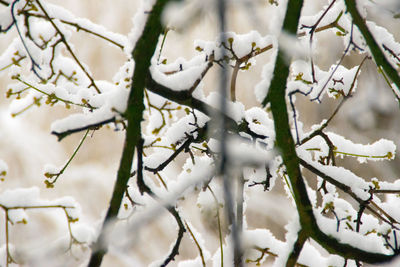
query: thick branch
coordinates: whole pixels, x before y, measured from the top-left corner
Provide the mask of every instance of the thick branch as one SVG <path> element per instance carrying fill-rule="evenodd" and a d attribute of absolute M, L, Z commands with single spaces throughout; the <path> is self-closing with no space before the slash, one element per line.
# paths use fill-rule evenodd
<path fill-rule="evenodd" d="M 144 109 L 143 96 L 144 98 L 145 78 L 150 65 L 151 59 L 155 51 L 159 35 L 162 33 L 162 26 L 160 20 L 161 13 L 168 0 L 158 0 L 154 5 L 152 11 L 149 13 L 145 27 L 132 53 L 133 58 L 136 64 L 132 80 L 132 85 L 125 114 L 128 124 L 126 131 L 125 141 L 117 177 L 110 204 L 104 223 L 105 224 L 113 220 L 117 216 L 130 176 L 135 147 L 141 142 L 141 128 L 142 114 Z M 89 266 L 100 266 L 103 257 L 107 250 L 105 240 L 104 225 L 98 239 L 92 248 L 92 253 Z"/>
<path fill-rule="evenodd" d="M 298 236 L 296 242 L 294 243 L 293 248 L 288 258 L 286 265 L 286 267 L 289 267 L 296 266 L 297 261 L 301 251 L 307 238 L 307 234 L 303 231 L 301 229 L 298 233 Z"/>
<path fill-rule="evenodd" d="M 160 84 L 153 80 L 149 72 L 148 71 L 146 79 L 146 88 L 150 91 L 176 103 L 190 107 L 199 111 L 205 114 L 210 117 L 213 117 L 213 115 L 222 113 L 219 110 L 211 106 L 204 102 L 193 97 L 190 92 L 190 89 L 187 90 L 177 91 Z M 72 134 L 89 129 L 95 129 L 111 122 L 116 122 L 116 118 L 112 116 L 112 118 L 92 124 L 86 125 L 82 127 L 71 129 L 61 132 L 57 132 L 53 131 L 52 134 L 56 135 L 59 141 L 71 134 Z M 248 122 L 244 121 L 238 124 L 231 118 L 226 115 L 227 119 L 228 128 L 232 130 L 232 129 L 236 129 L 237 132 L 241 131 L 246 133 L 250 135 L 254 138 L 258 138 L 263 139 L 267 136 L 260 135 L 251 131 L 248 126 Z"/>
<path fill-rule="evenodd" d="M 284 164 L 291 183 L 295 201 L 300 219 L 301 229 L 306 237 L 310 237 L 323 246 L 329 253 L 341 255 L 342 257 L 372 263 L 388 261 L 395 256 L 368 252 L 351 246 L 347 244 L 342 244 L 336 239 L 323 233 L 319 228 L 316 222 L 303 178 L 299 166 L 299 159 L 295 150 L 295 144 L 290 129 L 286 101 L 286 94 L 285 89 L 289 71 L 289 64 L 285 61 L 283 52 L 279 49 L 278 53 L 273 77 L 268 95 L 262 103 L 266 106 L 268 99 L 271 104 L 271 109 L 274 120 L 277 146 L 281 153 Z M 303 1 L 293 0 L 289 0 L 283 27 L 283 30 L 291 34 L 296 34 L 298 22 Z"/>
<path fill-rule="evenodd" d="M 244 132 L 250 135 L 254 138 L 258 138 L 263 139 L 267 136 L 260 135 L 251 131 L 248 126 L 248 122 L 244 121 L 239 124 L 235 122 L 232 118 L 225 114 L 222 114 L 221 111 L 200 100 L 197 99 L 190 94 L 190 89 L 186 90 L 177 91 L 158 83 L 152 78 L 149 72 L 146 79 L 146 88 L 150 91 L 165 98 L 175 102 L 182 105 L 188 106 L 201 112 L 205 114 L 210 117 L 221 116 L 225 116 L 226 118 L 227 129 L 234 130 L 237 132 Z"/>
<path fill-rule="evenodd" d="M 368 28 L 365 22 L 364 18 L 362 18 L 357 9 L 357 5 L 355 0 L 345 0 L 348 12 L 350 13 L 353 19 L 353 23 L 357 26 L 364 38 L 366 42 L 377 65 L 382 67 L 384 71 L 389 77 L 396 86 L 397 88 L 396 97 L 399 98 L 400 82 L 400 78 L 398 73 L 389 62 Z"/>

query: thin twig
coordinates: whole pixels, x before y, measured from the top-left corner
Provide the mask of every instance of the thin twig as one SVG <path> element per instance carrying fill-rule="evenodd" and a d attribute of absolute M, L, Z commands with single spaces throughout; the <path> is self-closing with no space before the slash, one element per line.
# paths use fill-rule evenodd
<path fill-rule="evenodd" d="M 360 74 L 361 68 L 367 59 L 371 59 L 370 58 L 369 56 L 365 56 L 358 67 L 355 74 L 353 78 L 352 84 L 350 86 L 349 93 L 348 91 L 347 95 L 343 95 L 343 99 L 342 100 L 337 106 L 329 118 L 316 130 L 306 137 L 301 140 L 300 145 L 302 145 L 313 138 L 314 137 L 320 134 L 329 124 L 336 115 L 345 102 L 350 98 L 354 89 L 358 75 Z"/>
<path fill-rule="evenodd" d="M 179 253 L 179 249 L 182 239 L 185 232 L 186 231 L 182 221 L 178 213 L 175 208 L 169 207 L 167 207 L 167 209 L 175 219 L 177 222 L 179 228 L 178 232 L 178 236 L 172 249 L 170 253 L 163 263 L 160 267 L 164 267 L 168 265 L 169 263 L 170 262 L 175 259 L 175 255 L 176 257 Z"/>
<path fill-rule="evenodd" d="M 312 82 L 315 83 L 316 81 L 315 76 L 315 72 L 313 59 L 311 51 L 312 51 L 312 47 L 313 37 L 317 27 L 327 13 L 332 7 L 336 1 L 337 0 L 332 0 L 332 1 L 328 7 L 322 14 L 318 19 L 316 23 L 312 26 L 311 26 L 309 43 L 310 49 L 310 56 L 311 66 Z"/>
<path fill-rule="evenodd" d="M 223 242 L 221 225 L 219 209 L 220 208 L 220 204 L 215 194 L 209 185 L 207 185 L 207 188 L 211 193 L 215 203 L 216 203 L 216 213 L 218 229 L 219 243 L 220 249 L 221 267 L 224 267 L 224 261 Z"/>
<path fill-rule="evenodd" d="M 40 8 L 46 17 L 60 36 L 60 38 L 75 61 L 88 78 L 89 79 L 91 83 L 89 87 L 93 86 L 97 93 L 101 93 L 94 80 L 92 77 L 76 56 L 69 44 L 66 40 L 64 35 L 44 8 L 41 3 L 40 0 L 36 0 L 37 3 Z"/>
<path fill-rule="evenodd" d="M 51 134 L 53 134 L 57 136 L 58 137 L 58 141 L 60 141 L 64 138 L 74 133 L 90 129 L 97 129 L 102 126 L 109 123 L 114 122 L 116 122 L 116 118 L 114 117 L 107 119 L 102 121 L 90 124 L 80 127 L 64 131 L 60 132 L 52 131 Z"/>
<path fill-rule="evenodd" d="M 360 204 L 366 203 L 364 202 L 366 201 L 362 199 L 355 194 L 350 187 L 338 181 L 332 177 L 324 173 L 315 167 L 303 160 L 303 159 L 299 158 L 299 161 L 301 165 L 307 169 L 335 186 L 343 191 L 348 194 L 355 200 Z M 368 205 L 368 206 L 365 207 L 373 214 L 378 218 L 390 225 L 392 227 L 396 229 L 400 230 L 400 228 L 397 227 L 392 224 L 395 223 L 399 224 L 398 222 L 394 220 L 391 216 L 386 213 L 384 213 L 375 203 L 375 208 L 379 209 L 379 211 L 383 213 L 386 218 L 384 217 L 375 210 Z M 373 201 L 371 201 L 371 204 L 373 204 Z"/>
<path fill-rule="evenodd" d="M 193 240 L 194 241 L 197 248 L 199 252 L 203 267 L 206 267 L 206 265 L 202 249 L 194 234 L 186 221 L 185 220 L 185 224 L 186 228 L 188 231 Z"/>
<path fill-rule="evenodd" d="M 58 173 L 45 173 L 46 178 L 52 179 L 52 181 L 46 180 L 45 181 L 46 187 L 48 188 L 52 188 L 58 179 L 64 172 L 65 170 L 69 165 L 81 147 L 85 140 L 89 132 L 89 130 L 88 128 L 83 137 L 80 141 L 78 145 L 69 159 L 63 167 Z"/>

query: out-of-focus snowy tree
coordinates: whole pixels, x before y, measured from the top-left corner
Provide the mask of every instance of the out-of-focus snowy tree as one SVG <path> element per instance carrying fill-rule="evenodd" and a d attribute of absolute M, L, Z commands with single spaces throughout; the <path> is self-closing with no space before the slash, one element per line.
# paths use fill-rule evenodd
<path fill-rule="evenodd" d="M 400 7 L 397 1 L 368 1 L 334 0 L 324 1 L 244 0 L 170 1 L 166 0 L 120 1 L 82 1 L 0 0 L 0 21 L 1 41 L 0 69 L 3 98 L 0 107 L 0 200 L 1 216 L 0 265 L 55 266 L 144 266 L 241 266 L 245 265 L 286 266 L 359 266 L 393 261 L 394 267 L 399 253 L 400 199 L 399 169 L 395 157 L 398 144 L 400 83 L 400 45 L 394 25 L 398 25 Z"/>

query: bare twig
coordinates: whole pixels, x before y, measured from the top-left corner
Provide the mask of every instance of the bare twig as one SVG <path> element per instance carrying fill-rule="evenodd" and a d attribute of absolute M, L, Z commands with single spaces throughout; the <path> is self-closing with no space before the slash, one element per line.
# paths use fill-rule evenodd
<path fill-rule="evenodd" d="M 89 87 L 93 86 L 96 91 L 96 92 L 100 94 L 101 92 L 97 86 L 93 78 L 88 72 L 77 57 L 76 56 L 66 39 L 64 35 L 44 8 L 41 3 L 40 0 L 36 0 L 37 3 L 40 8 L 46 17 L 60 36 L 61 39 L 67 49 L 75 61 L 88 78 L 89 79 L 91 83 Z"/>
<path fill-rule="evenodd" d="M 60 141 L 71 134 L 86 130 L 91 129 L 95 130 L 104 125 L 116 121 L 116 118 L 114 117 L 107 119 L 106 120 L 91 124 L 81 127 L 72 129 L 66 131 L 60 132 L 53 131 L 52 134 L 56 135 L 58 137 L 58 141 Z"/>

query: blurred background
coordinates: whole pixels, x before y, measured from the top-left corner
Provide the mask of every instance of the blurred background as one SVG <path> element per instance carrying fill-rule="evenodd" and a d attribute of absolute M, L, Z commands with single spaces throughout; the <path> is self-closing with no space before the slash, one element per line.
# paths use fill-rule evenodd
<path fill-rule="evenodd" d="M 108 206 L 122 150 L 123 133 L 107 126 L 93 133 L 86 140 L 69 167 L 52 189 L 45 188 L 43 166 L 48 163 L 61 166 L 68 160 L 84 133 L 78 133 L 58 142 L 56 137 L 50 134 L 50 124 L 77 110 L 67 110 L 62 106 L 33 108 L 14 118 L 10 116 L 8 106 L 12 100 L 4 97 L 11 80 L 3 70 L 0 75 L 0 158 L 8 164 L 9 170 L 5 180 L 0 183 L 0 194 L 8 189 L 36 186 L 40 188 L 41 198 L 52 199 L 64 196 L 72 196 L 82 206 L 81 222 L 95 226 L 101 221 Z M 357 91 L 354 97 L 345 104 L 328 129 L 353 141 L 365 144 L 384 138 L 394 141 L 399 147 L 400 109 L 390 90 L 372 62 L 367 62 L 359 78 Z M 180 7 L 184 15 L 164 19 L 170 28 L 162 54 L 171 62 L 180 57 L 189 59 L 196 54 L 193 43 L 197 39 L 213 41 L 217 38 L 217 20 L 212 0 L 202 1 L 186 1 Z M 123 252 L 111 249 L 107 255 L 102 266 L 145 266 L 169 253 L 170 248 L 176 237 L 175 223 L 168 213 L 163 213 L 135 234 L 136 242 Z M 279 240 L 285 241 L 285 225 L 293 216 L 295 210 L 283 189 L 283 181 L 278 181 L 272 191 L 263 191 L 261 187 L 247 190 L 249 196 L 246 215 L 249 228 L 269 228 Z M 16 224 L 10 227 L 10 240 L 19 250 L 21 259 L 26 250 L 39 250 L 57 242 L 68 235 L 66 220 L 58 211 L 41 210 L 28 212 L 30 217 L 27 225 Z M 67 1 L 53 0 L 48 2 L 62 6 L 77 16 L 90 19 L 112 31 L 126 35 L 132 28 L 132 18 L 142 1 L 114 0 L 71 0 Z M 228 30 L 241 34 L 256 30 L 263 36 L 277 32 L 276 24 L 271 22 L 285 1 L 277 0 L 278 6 L 266 0 L 231 0 L 228 5 Z M 76 32 L 71 39 L 77 56 L 88 65 L 95 79 L 110 81 L 119 68 L 127 59 L 122 51 L 84 32 Z M 194 194 L 183 201 L 181 205 L 187 220 L 201 233 L 210 252 L 214 253 L 218 247 L 218 234 L 215 217 L 205 209 L 201 211 L 196 205 L 197 198 Z M 338 161 L 338 165 L 343 165 L 367 180 L 376 177 L 381 180 L 396 180 L 400 173 L 399 160 L 362 164 L 351 158 Z M 270 60 L 270 53 L 264 53 L 256 58 L 257 63 L 245 72 L 240 72 L 237 81 L 237 99 L 247 107 L 259 106 L 252 89 L 260 81 L 262 66 Z M 316 64 L 325 71 L 338 60 L 344 49 L 343 41 L 331 31 L 317 33 L 318 49 L 314 59 Z M 325 98 L 320 105 L 298 95 L 296 105 L 306 132 L 313 125 L 330 116 L 338 102 Z M 398 14 L 399 7 L 397 1 L 380 1 L 379 8 L 368 8 L 368 18 L 385 27 L 394 35 L 396 40 L 400 40 L 400 22 Z M 89 253 L 76 248 L 51 262 L 46 259 L 48 266 L 79 266 L 83 261 L 73 256 Z M 196 258 L 198 252 L 189 235 L 185 235 L 177 260 Z M 206 94 L 217 89 L 218 68 L 214 67 L 206 76 L 204 89 Z M 328 1 L 308 0 L 302 13 L 306 15 L 313 15 L 326 5 Z M 8 45 L 17 35 L 14 27 L 9 33 L 0 35 L 0 53 L 4 52 Z M 349 68 L 359 64 L 362 57 L 352 52 L 345 60 L 344 65 Z M 0 227 L 0 245 L 5 243 L 4 227 Z M 185 159 L 180 157 L 174 164 L 179 169 Z M 315 177 L 310 176 L 309 183 L 315 187 Z M 4 214 L 0 211 L 0 222 L 4 221 Z M 0 259 L 0 265 L 4 265 L 4 259 Z M 178 265 L 173 261 L 170 266 Z"/>

